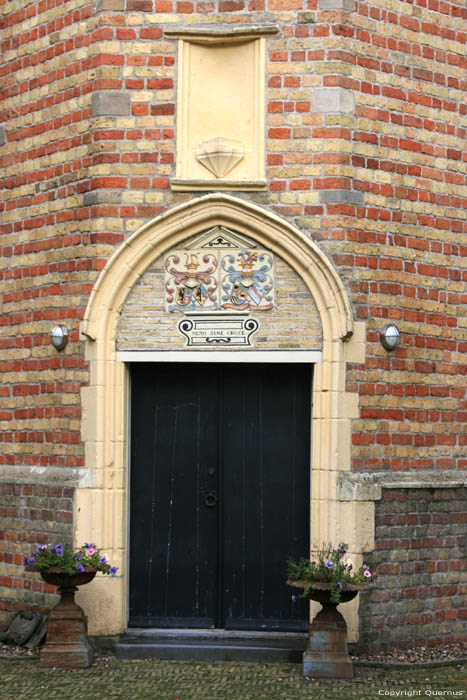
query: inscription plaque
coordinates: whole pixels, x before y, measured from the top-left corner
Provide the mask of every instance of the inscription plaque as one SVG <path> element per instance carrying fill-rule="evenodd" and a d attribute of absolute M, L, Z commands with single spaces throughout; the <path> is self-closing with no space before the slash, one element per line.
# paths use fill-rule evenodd
<path fill-rule="evenodd" d="M 257 320 L 246 315 L 211 314 L 204 316 L 197 315 L 185 318 L 178 323 L 178 330 L 186 337 L 188 347 L 218 347 L 222 346 L 229 347 L 247 347 L 252 345 L 251 336 L 260 328 Z"/>

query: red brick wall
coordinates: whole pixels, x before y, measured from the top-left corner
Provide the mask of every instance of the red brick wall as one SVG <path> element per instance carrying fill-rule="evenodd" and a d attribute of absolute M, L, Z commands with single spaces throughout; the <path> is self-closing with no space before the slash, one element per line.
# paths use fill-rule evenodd
<path fill-rule="evenodd" d="M 467 492 L 464 486 L 450 489 L 384 489 L 382 500 L 376 503 L 376 547 L 373 553 L 364 557 L 377 577 L 373 590 L 360 595 L 360 648 L 375 651 L 383 647 L 420 645 L 431 646 L 467 640 L 466 628 L 467 610 L 463 577 L 466 567 L 465 555 L 466 505 Z"/>
<path fill-rule="evenodd" d="M 273 0 L 177 2 L 170 0 L 23 0 L 0 0 L 2 62 L 0 103 L 0 325 L 0 465 L 84 466 L 84 451 L 80 439 L 80 388 L 89 378 L 78 326 L 97 275 L 119 244 L 150 218 L 192 197 L 191 193 L 171 193 L 170 178 L 175 175 L 177 41 L 163 37 L 164 26 L 176 23 L 237 24 L 278 22 L 280 34 L 267 39 L 267 159 L 269 186 L 267 192 L 237 194 L 283 216 L 318 243 L 336 265 L 348 288 L 356 319 L 367 322 L 366 364 L 349 366 L 347 389 L 360 394 L 360 417 L 352 426 L 352 469 L 361 470 L 457 469 L 466 468 L 465 333 L 462 321 L 466 299 L 465 244 L 467 200 L 466 179 L 466 10 L 464 1 L 422 0 L 355 4 L 355 13 L 323 10 L 326 0 Z M 95 93 L 130 95 L 128 113 L 117 116 L 92 116 Z M 388 321 L 396 322 L 402 334 L 401 346 L 390 355 L 379 344 L 378 331 Z M 50 331 L 58 321 L 67 324 L 71 341 L 60 355 L 50 345 Z M 327 113 L 322 104 L 329 89 L 343 101 Z"/>
<path fill-rule="evenodd" d="M 360 392 L 361 420 L 355 422 L 353 433 L 353 468 L 363 469 L 455 468 L 465 466 L 463 354 L 466 349 L 459 321 L 465 298 L 462 235 L 466 228 L 465 126 L 466 10 L 462 2 L 398 2 L 397 7 L 357 3 L 355 13 L 318 11 L 316 2 L 245 3 L 241 2 L 186 3 L 101 0 L 94 15 L 91 3 L 47 1 L 2 5 L 4 80 L 1 117 L 7 142 L 0 149 L 4 176 L 0 207 L 3 266 L 1 270 L 3 375 L 3 463 L 80 466 L 84 462 L 79 433 L 80 409 L 79 390 L 87 375 L 77 328 L 97 274 L 117 245 L 143 222 L 192 195 L 171 193 L 169 185 L 174 168 L 176 41 L 163 37 L 164 25 L 182 21 L 240 23 L 278 21 L 281 35 L 268 39 L 268 194 L 241 194 L 283 215 L 317 241 L 337 265 L 350 290 L 356 318 L 367 321 L 367 362 L 348 371 L 348 389 Z M 132 105 L 128 116 L 92 118 L 92 91 L 128 91 Z M 354 112 L 310 113 L 313 91 L 339 87 L 354 97 Z M 396 322 L 403 334 L 401 347 L 391 356 L 379 346 L 378 330 L 387 320 Z M 60 356 L 50 347 L 50 327 L 61 320 L 71 328 L 71 344 Z"/>
<path fill-rule="evenodd" d="M 90 3 L 43 0 L 39 2 L 0 2 L 1 17 L 2 81 L 0 122 L 5 126 L 5 145 L 1 146 L 0 250 L 3 264 L 0 270 L 1 310 L 0 362 L 2 407 L 0 413 L 2 423 L 0 464 L 79 466 L 83 465 L 83 452 L 80 443 L 80 386 L 87 378 L 78 326 L 99 265 L 96 261 L 89 223 L 90 212 L 82 207 L 82 193 L 89 188 L 90 145 L 88 96 L 93 87 L 92 62 L 86 55 L 94 36 L 86 30 L 93 10 Z M 65 323 L 70 331 L 70 347 L 65 354 L 58 355 L 50 344 L 50 330 L 58 322 Z"/>
<path fill-rule="evenodd" d="M 357 14 L 352 16 L 350 52 L 346 59 L 352 71 L 342 79 L 356 91 L 356 122 L 352 137 L 354 145 L 351 161 L 354 188 L 364 193 L 365 204 L 351 212 L 355 217 L 343 234 L 345 242 L 339 254 L 353 295 L 357 317 L 368 322 L 368 353 L 365 368 L 356 368 L 349 374 L 349 387 L 359 390 L 362 421 L 354 427 L 354 469 L 413 469 L 465 467 L 465 342 L 462 323 L 466 275 L 462 260 L 465 256 L 466 208 L 466 43 L 467 10 L 464 4 L 420 0 L 397 3 L 398 10 L 357 2 Z M 391 356 L 379 347 L 377 331 L 386 320 L 396 322 L 403 335 L 401 347 Z"/>
<path fill-rule="evenodd" d="M 73 488 L 7 484 L 0 484 L 0 620 L 9 613 L 27 609 L 33 609 L 40 612 L 45 612 L 58 601 L 55 595 L 55 587 L 44 583 L 37 574 L 29 573 L 25 574 L 23 568 L 24 559 L 41 544 L 72 542 L 72 522 Z"/>

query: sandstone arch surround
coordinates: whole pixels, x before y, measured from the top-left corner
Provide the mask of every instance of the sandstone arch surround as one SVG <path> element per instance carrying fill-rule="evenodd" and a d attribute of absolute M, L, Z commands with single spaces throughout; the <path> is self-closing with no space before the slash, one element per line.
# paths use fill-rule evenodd
<path fill-rule="evenodd" d="M 362 552 L 373 548 L 372 503 L 338 501 L 338 474 L 350 470 L 351 419 L 358 417 L 358 396 L 345 391 L 346 363 L 364 361 L 364 324 L 355 322 L 345 288 L 332 264 L 320 249 L 297 229 L 272 213 L 235 197 L 221 194 L 210 194 L 176 207 L 141 227 L 111 257 L 92 290 L 81 331 L 86 338 L 86 356 L 90 369 L 90 384 L 82 390 L 82 438 L 85 445 L 86 466 L 91 475 L 85 487 L 77 488 L 75 500 L 75 541 L 80 542 L 92 538 L 119 567 L 119 574 L 113 581 L 99 577 L 89 586 L 83 588 L 79 595 L 89 618 L 91 634 L 112 635 L 125 631 L 127 618 L 127 417 L 128 395 L 127 367 L 116 359 L 115 337 L 119 315 L 132 286 L 155 259 L 184 240 L 215 225 L 223 225 L 246 235 L 285 260 L 303 279 L 314 298 L 321 320 L 323 336 L 322 361 L 316 364 L 313 386 L 313 423 L 311 519 L 312 543 L 347 541 L 358 564 Z"/>

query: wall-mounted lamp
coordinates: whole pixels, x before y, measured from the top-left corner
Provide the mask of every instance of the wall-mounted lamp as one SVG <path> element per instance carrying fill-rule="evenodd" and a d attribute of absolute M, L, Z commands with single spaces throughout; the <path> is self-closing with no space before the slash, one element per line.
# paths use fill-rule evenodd
<path fill-rule="evenodd" d="M 397 328 L 394 324 L 388 324 L 383 327 L 380 332 L 380 341 L 382 345 L 386 350 L 391 351 L 395 349 L 400 341 L 400 334 Z"/>
<path fill-rule="evenodd" d="M 68 331 L 66 327 L 62 325 L 57 325 L 52 329 L 51 335 L 52 343 L 56 350 L 60 350 L 64 349 L 67 344 L 68 340 Z"/>

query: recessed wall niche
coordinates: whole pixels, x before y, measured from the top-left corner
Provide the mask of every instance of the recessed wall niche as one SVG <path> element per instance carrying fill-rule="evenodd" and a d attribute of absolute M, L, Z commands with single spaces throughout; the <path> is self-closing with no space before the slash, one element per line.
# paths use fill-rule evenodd
<path fill-rule="evenodd" d="M 275 26 L 220 29 L 165 29 L 166 36 L 179 37 L 177 112 L 177 144 L 176 177 L 171 180 L 172 189 L 185 191 L 202 190 L 261 190 L 266 188 L 264 144 L 264 95 L 265 35 L 278 33 Z"/>

